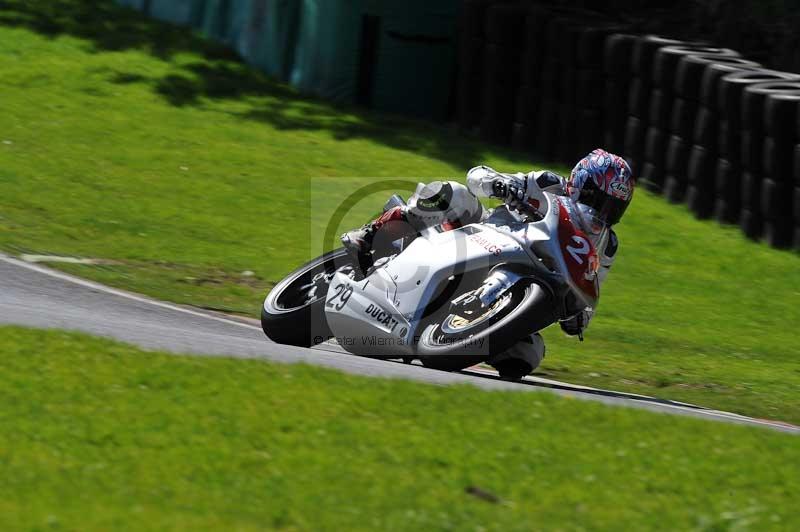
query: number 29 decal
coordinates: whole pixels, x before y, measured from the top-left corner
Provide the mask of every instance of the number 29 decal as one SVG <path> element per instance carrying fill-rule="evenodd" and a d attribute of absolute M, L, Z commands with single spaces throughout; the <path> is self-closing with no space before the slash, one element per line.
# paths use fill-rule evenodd
<path fill-rule="evenodd" d="M 586 238 L 577 235 L 573 235 L 572 238 L 573 243 L 577 245 L 567 245 L 566 249 L 571 256 L 577 263 L 579 265 L 583 265 L 584 261 L 583 257 L 588 256 L 591 250 L 590 244 Z"/>
<path fill-rule="evenodd" d="M 559 200 L 559 216 L 558 235 L 562 253 L 569 275 L 579 290 L 592 299 L 596 299 L 598 295 L 597 274 L 599 267 L 599 260 L 595 247 L 586 235 L 579 230 L 572 222 L 564 201 Z"/>
<path fill-rule="evenodd" d="M 334 308 L 338 311 L 342 310 L 347 303 L 353 292 L 352 286 L 341 283 L 334 287 L 335 292 L 333 296 L 326 301 L 326 306 Z M 339 302 L 335 302 L 338 298 Z"/>

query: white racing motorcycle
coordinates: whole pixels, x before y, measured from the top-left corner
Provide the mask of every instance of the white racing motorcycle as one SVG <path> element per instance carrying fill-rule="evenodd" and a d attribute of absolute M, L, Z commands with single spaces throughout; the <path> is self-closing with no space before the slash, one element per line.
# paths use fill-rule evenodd
<path fill-rule="evenodd" d="M 262 311 L 262 327 L 267 336 L 276 342 L 306 347 L 334 338 L 346 351 L 363 356 L 410 361 L 419 358 L 425 366 L 447 370 L 459 370 L 495 357 L 523 338 L 581 310 L 595 307 L 598 298 L 597 255 L 590 240 L 573 221 L 579 213 L 570 199 L 545 192 L 547 207 L 544 215 L 521 212 L 504 205 L 495 209 L 485 221 L 446 231 L 440 227 L 425 229 L 409 242 L 400 240 L 375 252 L 381 255 L 361 280 L 344 249 L 334 250 L 298 268 L 275 286 L 266 297 Z M 385 210 L 404 201 L 398 196 L 392 196 Z M 502 377 L 521 378 L 511 370 L 505 372 L 498 366 Z"/>

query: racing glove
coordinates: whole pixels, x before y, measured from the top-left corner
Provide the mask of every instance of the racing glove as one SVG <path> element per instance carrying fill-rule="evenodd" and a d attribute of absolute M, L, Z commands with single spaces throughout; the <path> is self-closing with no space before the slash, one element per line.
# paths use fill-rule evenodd
<path fill-rule="evenodd" d="M 513 202 L 523 202 L 526 198 L 527 185 L 526 180 L 517 180 L 511 179 L 505 176 L 502 176 L 495 179 L 492 184 L 493 197 Z"/>
<path fill-rule="evenodd" d="M 527 197 L 527 178 L 523 174 L 511 175 L 499 173 L 487 166 L 478 166 L 470 170 L 467 175 L 467 181 L 470 191 L 477 196 L 482 197 L 491 197 L 500 199 L 509 202 L 517 201 L 522 203 Z"/>

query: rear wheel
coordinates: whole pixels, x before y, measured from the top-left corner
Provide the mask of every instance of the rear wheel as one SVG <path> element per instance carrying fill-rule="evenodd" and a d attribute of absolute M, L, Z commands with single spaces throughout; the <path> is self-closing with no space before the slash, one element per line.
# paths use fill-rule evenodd
<path fill-rule="evenodd" d="M 551 294 L 547 289 L 530 279 L 524 279 L 513 286 L 489 307 L 472 310 L 451 309 L 445 313 L 435 316 L 423 330 L 417 347 L 420 360 L 427 367 L 451 371 L 460 370 L 481 362 L 508 349 L 519 339 L 556 321 Z"/>
<path fill-rule="evenodd" d="M 332 335 L 325 318 L 324 306 L 329 284 L 335 272 L 343 268 L 352 268 L 350 261 L 344 249 L 338 249 L 327 253 L 307 263 L 291 273 L 274 287 L 266 297 L 261 314 L 262 329 L 269 338 L 278 343 L 307 347 L 320 343 Z"/>

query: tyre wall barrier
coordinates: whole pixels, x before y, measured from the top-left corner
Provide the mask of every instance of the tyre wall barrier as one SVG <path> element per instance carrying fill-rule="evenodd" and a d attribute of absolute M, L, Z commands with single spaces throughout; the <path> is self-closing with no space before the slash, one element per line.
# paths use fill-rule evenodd
<path fill-rule="evenodd" d="M 516 97 L 521 81 L 521 71 L 520 66 L 525 34 L 527 7 L 523 5 L 502 3 L 490 6 L 486 9 L 482 61 L 480 119 L 480 130 L 483 137 L 489 141 L 508 144 L 511 140 L 516 107 Z"/>
<path fill-rule="evenodd" d="M 800 246 L 800 99 L 796 74 L 770 70 L 730 49 L 705 42 L 682 41 L 654 35 L 636 35 L 634 29 L 579 10 L 486 0 L 470 0 L 463 4 L 459 34 L 457 93 L 459 126 L 492 142 L 511 145 L 543 159 L 569 165 L 595 147 L 602 146 L 625 157 L 644 186 L 677 203 L 686 203 L 695 216 L 739 225 L 747 235 L 777 247 Z"/>
<path fill-rule="evenodd" d="M 662 130 L 652 128 L 649 122 L 653 96 L 655 91 L 652 80 L 653 64 L 656 52 L 662 47 L 678 45 L 682 42 L 651 35 L 642 37 L 636 36 L 631 50 L 631 70 L 627 96 L 627 107 L 628 115 L 623 154 L 629 161 L 635 173 L 646 187 L 653 189 L 663 187 L 666 179 L 666 144 L 668 139 Z M 649 150 L 646 137 L 649 129 L 650 136 Z M 649 159 L 646 152 L 650 152 Z"/>
<path fill-rule="evenodd" d="M 377 8 L 370 8 L 369 12 L 378 25 L 377 43 L 371 87 L 362 86 L 361 90 L 365 95 L 358 101 L 379 110 L 442 121 L 452 118 L 456 110 L 451 104 L 456 68 L 456 31 L 458 0 L 441 0 L 436 3 L 419 0 L 404 2 L 385 2 Z"/>
<path fill-rule="evenodd" d="M 687 57 L 702 54 L 712 57 L 736 56 L 736 52 L 695 43 L 680 43 L 657 48 L 653 55 L 651 74 L 652 89 L 648 116 L 649 122 L 648 132 L 652 138 L 664 138 L 663 143 L 652 142 L 645 154 L 645 160 L 650 163 L 655 175 L 644 175 L 643 179 L 648 180 L 656 189 L 663 178 L 663 191 L 668 200 L 676 203 L 690 198 L 693 206 L 699 203 L 696 186 L 690 191 L 689 174 L 690 162 L 695 162 L 691 167 L 699 172 L 708 161 L 708 152 L 694 149 L 693 132 L 698 110 L 697 91 L 692 85 L 699 82 L 695 76 L 687 75 L 685 80 L 679 77 L 679 71 Z M 662 166 L 656 158 L 659 153 L 667 153 Z M 663 177 L 659 171 L 659 167 L 664 168 Z M 698 73 L 691 69 L 692 74 Z"/>
<path fill-rule="evenodd" d="M 483 54 L 485 43 L 484 21 L 487 9 L 491 6 L 493 0 L 465 0 L 460 7 L 458 21 L 457 73 L 456 80 L 456 118 L 460 128 L 465 131 L 473 131 L 480 123 L 483 82 Z"/>

